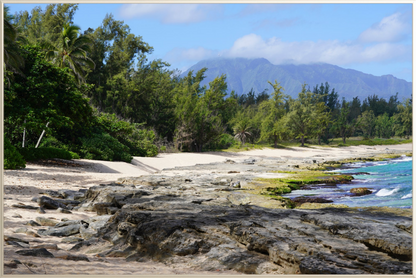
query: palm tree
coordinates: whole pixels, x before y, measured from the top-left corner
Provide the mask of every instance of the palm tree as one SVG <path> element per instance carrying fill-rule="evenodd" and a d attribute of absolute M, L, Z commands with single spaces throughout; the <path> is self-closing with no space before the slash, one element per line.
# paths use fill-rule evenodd
<path fill-rule="evenodd" d="M 4 10 L 4 68 L 18 74 L 23 75 L 21 70 L 24 66 L 24 58 L 20 54 L 20 49 L 17 42 L 21 39 L 17 30 L 10 22 L 12 21 L 13 17 L 9 13 L 9 7 L 6 6 Z"/>
<path fill-rule="evenodd" d="M 248 118 L 241 118 L 236 124 L 234 128 L 235 136 L 235 138 L 241 141 L 242 143 L 242 145 L 244 145 L 247 138 L 251 136 L 251 134 L 248 130 L 251 128 L 250 121 Z"/>
<path fill-rule="evenodd" d="M 92 69 L 96 68 L 94 62 L 87 55 L 92 44 L 91 38 L 79 34 L 80 27 L 66 23 L 55 46 L 48 42 L 43 42 L 42 44 L 43 48 L 47 50 L 46 58 L 52 61 L 57 66 L 62 68 L 67 67 L 71 69 L 71 73 L 79 83 L 85 82 L 86 73 L 84 69 L 86 67 Z"/>

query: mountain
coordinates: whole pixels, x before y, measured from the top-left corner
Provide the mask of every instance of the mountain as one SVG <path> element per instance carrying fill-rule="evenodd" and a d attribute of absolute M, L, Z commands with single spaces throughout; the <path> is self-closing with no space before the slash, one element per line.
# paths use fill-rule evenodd
<path fill-rule="evenodd" d="M 256 93 L 259 93 L 266 89 L 271 93 L 272 88 L 267 81 L 271 81 L 273 83 L 276 79 L 285 90 L 285 93 L 295 98 L 301 90 L 301 85 L 304 83 L 308 84 L 312 90 L 317 84 L 328 82 L 331 89 L 334 88 L 341 98 L 345 97 L 348 101 L 357 96 L 362 100 L 368 96 L 375 94 L 388 100 L 389 97 L 398 93 L 399 100 L 412 96 L 412 82 L 408 82 L 390 75 L 377 76 L 350 69 L 346 69 L 333 65 L 323 63 L 296 65 L 291 64 L 279 65 L 274 65 L 264 58 L 251 59 L 239 58 L 218 58 L 200 61 L 185 72 L 180 76 L 186 76 L 191 69 L 195 73 L 199 70 L 205 67 L 209 69 L 205 73 L 206 77 L 201 85 L 206 85 L 216 77 L 226 73 L 229 94 L 233 89 L 239 95 L 247 93 L 253 88 Z"/>

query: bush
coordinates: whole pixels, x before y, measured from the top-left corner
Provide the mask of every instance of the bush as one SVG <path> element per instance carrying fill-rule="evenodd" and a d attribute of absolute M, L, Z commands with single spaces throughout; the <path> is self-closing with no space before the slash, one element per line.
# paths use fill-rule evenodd
<path fill-rule="evenodd" d="M 68 150 L 68 147 L 63 143 L 54 137 L 49 135 L 50 136 L 45 136 L 42 140 L 39 146 L 41 148 L 48 147 L 60 149 Z"/>
<path fill-rule="evenodd" d="M 241 144 L 239 141 L 235 140 L 233 136 L 229 134 L 225 133 L 223 134 L 221 134 L 216 141 L 210 143 L 207 147 L 207 149 L 212 149 L 216 150 L 221 149 L 226 149 L 232 146 L 234 146 L 240 143 L 241 146 Z"/>
<path fill-rule="evenodd" d="M 129 154 L 136 156 L 145 156 L 150 157 L 158 155 L 158 149 L 155 143 L 155 135 L 153 131 L 144 129 L 141 124 L 133 123 L 117 118 L 116 114 L 99 113 L 97 116 L 97 126 L 103 131 L 101 132 L 107 133 L 117 140 L 120 143 L 129 148 Z"/>
<path fill-rule="evenodd" d="M 107 133 L 94 133 L 91 137 L 87 138 L 81 138 L 82 144 L 80 152 L 83 158 L 96 160 L 119 161 L 124 161 L 130 163 L 133 157 L 129 153 L 129 148 L 121 143 L 116 139 L 111 136 Z"/>
<path fill-rule="evenodd" d="M 45 137 L 40 145 L 40 148 L 52 148 L 64 150 L 69 152 L 71 156 L 71 159 L 80 159 L 80 157 L 77 153 L 70 151 L 68 146 L 54 137 L 52 136 L 49 136 Z"/>
<path fill-rule="evenodd" d="M 41 148 L 21 148 L 18 150 L 23 157 L 26 161 L 34 161 L 44 159 L 49 159 L 56 158 L 65 159 L 69 160 L 73 158 L 73 154 L 76 155 L 75 153 L 72 153 L 68 151 L 61 149 L 49 147 L 43 147 Z"/>
<path fill-rule="evenodd" d="M 4 169 L 16 169 L 25 168 L 26 164 L 26 163 L 23 157 L 17 150 L 10 142 L 7 138 L 4 138 Z"/>
<path fill-rule="evenodd" d="M 140 129 L 142 130 L 138 130 L 138 137 L 137 146 L 143 151 L 140 151 L 144 154 L 143 156 L 149 157 L 153 157 L 157 155 L 158 153 L 158 149 L 156 145 L 154 143 L 155 139 L 155 135 L 153 131 L 144 129 Z"/>

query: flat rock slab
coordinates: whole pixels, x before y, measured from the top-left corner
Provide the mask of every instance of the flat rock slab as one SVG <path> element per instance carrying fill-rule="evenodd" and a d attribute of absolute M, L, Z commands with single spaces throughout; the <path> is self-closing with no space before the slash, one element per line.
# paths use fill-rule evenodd
<path fill-rule="evenodd" d="M 47 229 L 43 230 L 40 230 L 39 228 L 38 232 L 40 235 L 47 236 L 54 236 L 61 237 L 73 235 L 79 233 L 81 225 L 82 224 L 73 224 L 75 225 L 70 225 L 62 227 L 55 228 L 51 227 Z"/>
<path fill-rule="evenodd" d="M 20 250 L 16 251 L 17 254 L 25 256 L 43 257 L 47 257 L 52 258 L 55 256 L 44 248 L 38 248 L 40 249 L 36 249 Z"/>
<path fill-rule="evenodd" d="M 28 205 L 21 203 L 17 203 L 19 204 L 13 204 L 12 207 L 26 209 L 36 210 L 40 207 L 30 206 L 32 205 Z"/>

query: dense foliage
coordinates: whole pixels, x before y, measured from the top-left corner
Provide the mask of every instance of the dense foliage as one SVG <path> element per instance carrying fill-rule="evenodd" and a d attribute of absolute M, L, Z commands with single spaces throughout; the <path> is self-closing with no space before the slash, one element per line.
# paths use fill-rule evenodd
<path fill-rule="evenodd" d="M 19 148 L 18 150 L 19 152 L 23 157 L 26 161 L 34 161 L 42 159 L 49 159 L 54 158 L 67 159 L 67 160 L 78 157 L 76 155 L 76 154 L 70 152 L 62 149 L 49 147 L 42 147 L 38 148 Z"/>
<path fill-rule="evenodd" d="M 4 169 L 16 169 L 25 168 L 26 164 L 24 159 L 21 154 L 17 151 L 16 147 L 13 146 L 7 138 L 4 138 Z"/>
<path fill-rule="evenodd" d="M 5 58 L 4 127 L 8 149 L 13 152 L 12 146 L 33 150 L 36 146 L 58 148 L 71 153 L 71 158 L 78 157 L 92 159 L 115 160 L 130 162 L 133 156 L 155 156 L 160 151 L 168 150 L 197 151 L 235 147 L 256 143 L 268 143 L 277 147 L 279 142 L 291 140 L 304 146 L 311 138 L 326 144 L 340 136 L 344 143 L 349 136 L 362 136 L 366 139 L 399 136 L 409 138 L 412 134 L 412 99 L 399 101 L 398 94 L 386 100 L 375 95 L 361 101 L 357 96 L 352 101 L 340 100 L 337 91 L 327 83 L 315 86 L 311 90 L 308 84 L 303 84 L 296 99 L 287 96 L 278 81 L 269 81 L 270 89 L 257 94 L 253 89 L 248 92 L 233 92 L 227 96 L 227 75 L 217 77 L 206 86 L 201 85 L 205 77 L 206 68 L 196 72 L 191 71 L 183 78 L 179 78 L 179 72 L 169 69 L 169 64 L 160 60 L 149 61 L 148 56 L 154 49 L 139 36 L 131 33 L 129 26 L 109 15 L 104 18 L 100 27 L 86 29 L 83 34 L 73 22 L 77 4 L 50 4 L 43 10 L 37 7 L 30 12 L 23 11 L 13 16 L 5 8 L 4 25 L 5 42 L 4 53 Z"/>

